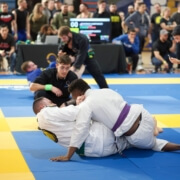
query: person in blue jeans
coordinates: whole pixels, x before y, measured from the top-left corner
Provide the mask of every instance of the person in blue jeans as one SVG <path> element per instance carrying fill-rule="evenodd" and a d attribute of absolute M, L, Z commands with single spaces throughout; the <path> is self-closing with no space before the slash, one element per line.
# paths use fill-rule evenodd
<path fill-rule="evenodd" d="M 163 28 L 160 32 L 160 38 L 156 41 L 153 43 L 152 50 L 151 60 L 153 65 L 155 66 L 155 73 L 157 73 L 159 68 L 161 68 L 162 64 L 164 66 L 164 70 L 168 73 L 172 71 L 172 69 L 173 65 L 169 59 L 169 55 L 171 57 L 176 57 L 175 53 L 176 43 L 174 40 L 169 41 L 168 38 L 168 31 L 164 29 Z"/>

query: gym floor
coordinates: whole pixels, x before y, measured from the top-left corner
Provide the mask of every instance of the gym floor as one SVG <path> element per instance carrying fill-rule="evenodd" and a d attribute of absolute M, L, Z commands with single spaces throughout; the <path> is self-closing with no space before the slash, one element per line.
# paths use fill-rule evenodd
<path fill-rule="evenodd" d="M 123 180 L 161 180 L 159 179 L 168 180 L 170 179 L 175 180 L 180 180 L 180 151 L 174 152 L 155 152 L 151 150 L 142 150 L 133 148 L 124 151 L 122 155 L 117 154 L 109 157 L 99 158 L 80 157 L 75 154 L 70 162 L 51 162 L 49 158 L 64 154 L 66 149 L 53 142 L 44 136 L 37 128 L 38 127 L 37 120 L 32 110 L 33 94 L 29 90 L 28 84 L 26 80 L 26 76 L 20 75 L 0 75 L 0 139 L 1 143 L 0 148 L 0 180 L 32 180 L 67 179 L 106 180 L 114 179 Z M 146 109 L 155 116 L 158 122 L 158 126 L 162 127 L 164 130 L 158 137 L 164 139 L 180 144 L 180 74 L 149 74 L 139 75 L 135 74 L 129 75 L 109 74 L 105 76 L 110 88 L 120 93 L 129 104 L 135 103 L 138 104 L 143 104 Z M 90 75 L 83 75 L 83 78 L 90 84 L 92 88 L 98 88 L 94 80 Z"/>

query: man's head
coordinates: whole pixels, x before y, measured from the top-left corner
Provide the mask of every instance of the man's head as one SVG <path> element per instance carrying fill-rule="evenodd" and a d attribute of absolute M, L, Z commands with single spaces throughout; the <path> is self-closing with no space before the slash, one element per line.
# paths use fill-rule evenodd
<path fill-rule="evenodd" d="M 155 12 L 157 13 L 161 13 L 161 5 L 159 3 L 155 3 L 154 6 Z"/>
<path fill-rule="evenodd" d="M 55 6 L 54 4 L 54 0 L 49 0 L 48 3 L 47 7 L 49 10 L 53 10 Z"/>
<path fill-rule="evenodd" d="M 142 3 L 139 3 L 138 11 L 142 14 L 146 11 L 146 4 L 144 2 L 140 2 Z"/>
<path fill-rule="evenodd" d="M 177 25 L 174 29 L 172 33 L 172 35 L 174 39 L 176 42 L 176 43 L 180 43 L 180 25 Z"/>
<path fill-rule="evenodd" d="M 59 76 L 57 77 L 61 79 L 62 78 L 66 78 L 67 75 L 70 69 L 71 65 L 71 61 L 70 57 L 66 54 L 63 55 L 59 56 L 58 55 L 56 62 L 57 74 L 58 72 L 57 76 Z"/>
<path fill-rule="evenodd" d="M 18 6 L 22 8 L 23 9 L 27 9 L 27 1 L 25 0 L 18 0 Z"/>
<path fill-rule="evenodd" d="M 68 12 L 68 5 L 64 3 L 65 4 L 62 4 L 61 8 L 62 14 L 67 14 Z"/>
<path fill-rule="evenodd" d="M 167 30 L 163 29 L 160 31 L 160 39 L 162 42 L 166 42 L 168 39 L 168 34 L 169 34 Z"/>
<path fill-rule="evenodd" d="M 61 4 L 60 0 L 56 0 L 54 1 L 55 3 L 55 9 L 57 10 L 61 10 L 62 2 Z"/>
<path fill-rule="evenodd" d="M 105 0 L 98 0 L 97 3 L 98 8 L 101 9 L 105 10 L 106 8 L 107 3 L 106 2 Z"/>
<path fill-rule="evenodd" d="M 129 29 L 128 32 L 128 38 L 131 39 L 131 38 L 135 39 L 136 35 L 136 30 L 134 29 Z"/>
<path fill-rule="evenodd" d="M 6 2 L 2 2 L 4 3 L 1 3 L 1 11 L 4 13 L 8 12 L 8 4 Z"/>
<path fill-rule="evenodd" d="M 143 0 L 134 0 L 134 7 L 135 11 L 137 11 L 139 7 L 139 3 L 144 2 Z"/>
<path fill-rule="evenodd" d="M 52 102 L 52 101 L 44 97 L 39 97 L 41 98 L 37 98 L 33 103 L 33 110 L 35 114 L 39 113 L 41 110 L 42 109 L 45 107 L 50 106 L 55 104 L 53 103 Z"/>
<path fill-rule="evenodd" d="M 134 6 L 133 5 L 129 5 L 128 8 L 128 13 L 131 14 L 134 12 Z"/>
<path fill-rule="evenodd" d="M 37 67 L 37 66 L 34 62 L 30 61 L 26 61 L 21 65 L 21 69 L 22 71 L 28 73 L 26 72 L 30 72 L 38 68 Z"/>
<path fill-rule="evenodd" d="M 62 42 L 65 42 L 63 43 L 67 44 L 71 41 L 72 37 L 72 34 L 69 27 L 67 26 L 61 26 L 58 31 L 58 35 Z"/>
<path fill-rule="evenodd" d="M 117 5 L 113 3 L 111 3 L 109 7 L 109 11 L 112 13 L 115 13 L 117 10 Z"/>
<path fill-rule="evenodd" d="M 73 4 L 69 4 L 68 7 L 68 12 L 74 13 L 74 5 Z"/>
<path fill-rule="evenodd" d="M 6 24 L 2 24 L 0 27 L 0 33 L 3 39 L 6 39 L 8 35 L 9 31 L 8 26 Z"/>
<path fill-rule="evenodd" d="M 72 94 L 72 98 L 75 99 L 79 96 L 84 95 L 86 91 L 86 90 L 90 89 L 90 87 L 84 80 L 80 79 L 77 79 L 72 82 L 71 83 L 68 88 L 69 92 Z"/>

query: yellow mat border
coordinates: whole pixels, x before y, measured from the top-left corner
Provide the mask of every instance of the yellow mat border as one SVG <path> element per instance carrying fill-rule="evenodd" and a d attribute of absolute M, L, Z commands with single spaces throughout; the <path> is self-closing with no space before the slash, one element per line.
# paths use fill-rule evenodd
<path fill-rule="evenodd" d="M 5 118 L 1 109 L 0 110 L 0 124 L 3 124 L 4 130 L 2 127 L 0 130 L 0 139 L 5 141 L 4 142 L 0 144 L 5 145 L 0 147 L 0 179 L 12 180 L 23 180 L 24 177 L 29 180 L 35 180 L 33 173 L 30 170 L 14 138 L 10 130 Z"/>
<path fill-rule="evenodd" d="M 5 118 L 6 124 L 8 126 L 8 130 L 12 132 L 25 131 L 40 131 L 36 128 L 38 128 L 37 118 L 35 117 L 7 117 L 9 118 Z M 180 114 L 152 114 L 152 116 L 156 118 L 157 122 L 159 127 L 166 128 L 180 128 Z M 5 129 L 7 132 L 7 128 L 5 125 Z M 0 130 L 2 131 L 1 128 Z"/>
<path fill-rule="evenodd" d="M 180 78 L 173 77 L 171 78 L 106 78 L 107 83 L 110 84 L 180 84 Z M 26 79 L 1 79 L 0 81 L 0 85 L 28 85 L 28 83 Z M 96 84 L 95 80 L 91 78 L 84 78 L 85 81 L 90 84 Z"/>

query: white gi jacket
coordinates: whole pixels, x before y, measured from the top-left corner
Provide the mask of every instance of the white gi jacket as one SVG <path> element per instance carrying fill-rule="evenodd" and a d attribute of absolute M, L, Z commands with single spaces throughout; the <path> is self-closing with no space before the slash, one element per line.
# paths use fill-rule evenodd
<path fill-rule="evenodd" d="M 91 120 L 92 119 L 99 122 L 103 123 L 104 125 L 110 129 L 112 129 L 118 118 L 120 113 L 126 104 L 126 101 L 116 92 L 110 89 L 88 89 L 85 94 L 85 100 L 79 105 L 80 109 L 76 120 L 76 124 L 75 129 L 71 138 L 70 146 L 79 148 L 81 146 L 85 139 L 88 135 L 88 131 Z M 126 118 L 121 125 L 116 131 L 119 131 L 117 136 L 120 136 L 130 129 L 129 128 L 133 125 L 133 124 L 141 112 L 142 106 L 140 105 L 132 105 L 128 114 Z M 116 132 L 115 133 L 116 136 Z"/>
<path fill-rule="evenodd" d="M 110 89 L 88 89 L 85 93 L 85 100 L 79 105 L 80 109 L 76 121 L 76 125 L 74 129 L 73 133 L 71 137 L 70 146 L 79 148 L 88 136 L 88 130 L 90 125 L 91 119 L 102 123 L 110 129 L 112 129 L 124 107 L 127 104 L 120 94 Z M 131 145 L 140 148 L 159 150 L 160 149 L 157 143 L 156 138 L 154 135 L 154 122 L 151 115 L 144 116 L 144 112 L 143 114 L 142 119 L 142 126 L 140 122 L 140 124 L 137 132 L 130 136 L 126 136 L 126 138 Z M 140 114 L 141 113 L 145 111 L 142 105 L 132 104 L 129 112 L 127 116 L 120 126 L 114 131 L 115 136 L 119 137 L 129 130 L 137 119 Z M 145 128 L 148 124 L 149 129 Z M 165 141 L 161 147 L 162 147 L 166 143 Z"/>
<path fill-rule="evenodd" d="M 71 105 L 66 107 L 61 108 L 55 107 L 46 107 L 41 110 L 37 115 L 39 127 L 42 129 L 48 130 L 56 135 L 59 144 L 66 147 L 69 147 L 70 140 L 75 124 L 75 120 L 79 111 L 79 107 Z M 111 155 L 121 151 L 128 147 L 128 144 L 125 138 L 120 138 L 122 139 L 118 141 L 118 146 L 116 146 L 115 141 L 115 137 L 112 131 L 105 126 L 101 123 L 93 121 L 88 130 L 88 134 L 87 137 L 84 142 L 85 142 L 84 153 L 85 156 L 94 157 L 101 157 Z"/>

